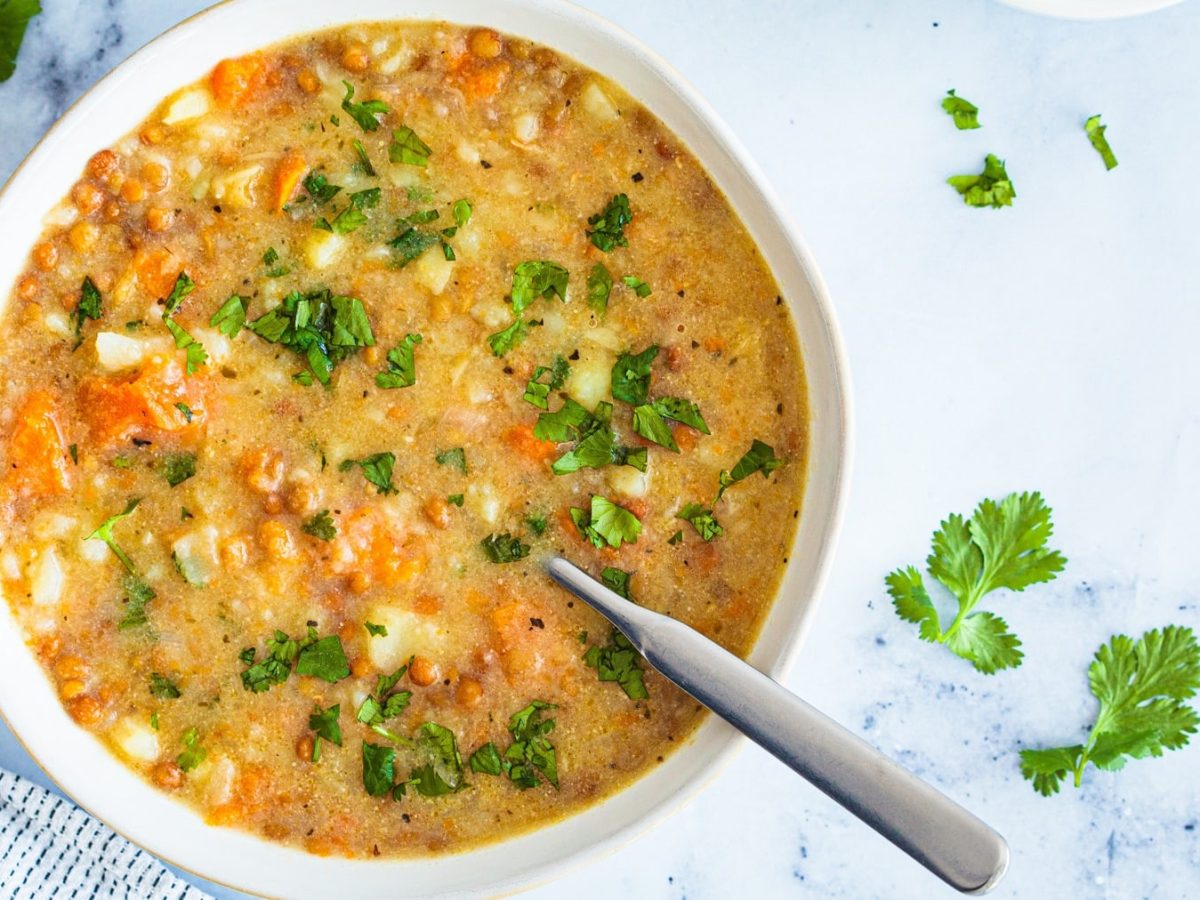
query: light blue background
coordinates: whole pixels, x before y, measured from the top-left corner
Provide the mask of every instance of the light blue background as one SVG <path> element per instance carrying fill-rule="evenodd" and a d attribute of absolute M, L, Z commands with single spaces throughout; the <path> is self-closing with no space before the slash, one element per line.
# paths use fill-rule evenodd
<path fill-rule="evenodd" d="M 858 448 L 849 512 L 829 588 L 790 686 L 992 822 L 1013 844 L 1013 866 L 997 897 L 1200 897 L 1200 757 L 1194 747 L 1111 774 L 1090 772 L 1083 788 L 1049 800 L 1036 796 L 1016 771 L 1020 746 L 1076 741 L 1095 710 L 1083 675 L 1092 651 L 1114 631 L 1135 632 L 1173 622 L 1199 627 L 1200 580 L 1200 294 L 1196 280 L 1200 235 L 1195 219 L 1200 122 L 1200 4 L 1193 1 L 1141 19 L 1098 24 L 1060 22 L 1014 11 L 989 0 L 703 3 L 597 0 L 587 3 L 660 51 L 700 88 L 749 147 L 802 227 L 828 281 L 849 347 L 856 388 Z M 681 813 L 618 853 L 529 896 L 706 898 L 808 894 L 894 900 L 951 895 L 916 866 L 756 748 L 746 749 L 717 782 Z M 924 558 L 930 532 L 947 511 L 969 512 L 978 498 L 1040 488 L 1055 508 L 1056 543 L 1071 560 L 1059 581 L 993 603 L 1024 641 L 1029 660 L 1020 670 L 987 677 L 915 636 L 889 609 L 881 578 L 892 567 Z M 15 78 L 0 88 L 0 177 L 5 177 L 65 105 L 132 50 L 205 3 L 194 0 L 114 0 L 106 4 L 43 0 L 49 9 L 32 27 Z M 943 182 L 949 174 L 976 171 L 989 150 L 1006 159 L 1019 196 L 1011 210 L 969 210 Z M 983 130 L 957 133 L 937 102 L 951 86 L 980 106 Z M 1101 111 L 1121 166 L 1108 174 L 1082 132 L 1083 120 Z M 6 732 L 0 732 L 0 764 L 44 783 L 43 777 Z"/>

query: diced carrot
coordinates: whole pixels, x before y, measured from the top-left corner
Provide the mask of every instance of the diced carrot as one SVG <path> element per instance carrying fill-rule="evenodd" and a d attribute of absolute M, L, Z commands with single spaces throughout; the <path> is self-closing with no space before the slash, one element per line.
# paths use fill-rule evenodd
<path fill-rule="evenodd" d="M 677 425 L 672 428 L 672 433 L 676 443 L 682 452 L 689 452 L 695 448 L 698 442 L 698 432 L 688 426 L 682 425 Z"/>
<path fill-rule="evenodd" d="M 202 374 L 185 376 L 181 353 L 170 356 L 154 356 L 134 376 L 92 378 L 81 386 L 83 416 L 88 422 L 93 442 L 102 445 L 113 445 L 137 436 L 156 439 L 165 434 L 171 434 L 185 441 L 194 440 L 202 434 L 207 416 L 207 378 Z M 190 417 L 178 406 L 182 403 L 187 407 Z"/>
<path fill-rule="evenodd" d="M 214 67 L 210 79 L 211 89 L 219 105 L 232 108 L 242 106 L 248 103 L 266 86 L 269 66 L 265 57 L 260 54 L 252 54 L 245 56 L 223 60 Z"/>
<path fill-rule="evenodd" d="M 59 424 L 54 398 L 48 391 L 37 390 L 28 395 L 18 411 L 15 424 L 8 441 L 8 482 L 16 492 L 43 496 L 60 494 L 69 491 L 73 480 L 67 445 Z"/>
<path fill-rule="evenodd" d="M 179 274 L 183 269 L 182 263 L 175 254 L 163 247 L 140 248 L 134 255 L 133 264 L 138 284 L 150 298 L 164 298 L 169 295 Z"/>
<path fill-rule="evenodd" d="M 296 152 L 290 152 L 280 163 L 275 174 L 275 184 L 274 207 L 275 211 L 281 211 L 291 198 L 301 178 L 307 170 L 307 164 L 304 156 Z"/>
<path fill-rule="evenodd" d="M 503 442 L 526 459 L 536 463 L 542 463 L 554 458 L 557 453 L 557 447 L 555 443 L 537 438 L 534 434 L 534 428 L 532 424 L 521 424 L 508 427 L 501 435 Z"/>
<path fill-rule="evenodd" d="M 721 352 L 727 349 L 727 343 L 724 338 L 718 335 L 713 335 L 704 338 L 701 343 L 705 351 L 712 353 Z"/>

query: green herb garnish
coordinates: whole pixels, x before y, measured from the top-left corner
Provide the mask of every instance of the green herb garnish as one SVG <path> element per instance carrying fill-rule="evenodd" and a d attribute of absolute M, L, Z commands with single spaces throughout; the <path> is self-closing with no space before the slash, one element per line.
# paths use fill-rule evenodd
<path fill-rule="evenodd" d="M 540 326 L 541 320 L 527 320 L 517 319 L 506 328 L 488 337 L 488 342 L 493 354 L 498 357 L 502 357 L 510 350 L 524 341 L 531 327 Z"/>
<path fill-rule="evenodd" d="M 15 69 L 18 54 L 24 38 L 29 21 L 42 11 L 38 0 L 5 0 L 0 6 L 0 82 L 8 81 Z"/>
<path fill-rule="evenodd" d="M 382 636 L 386 637 L 388 634 L 388 630 L 385 626 L 370 622 L 365 622 L 364 626 L 370 636 Z"/>
<path fill-rule="evenodd" d="M 544 260 L 538 261 L 531 260 L 520 263 L 515 267 L 511 289 L 512 309 L 514 317 L 519 317 L 522 312 L 538 298 L 552 299 L 556 294 L 560 300 L 565 302 L 569 275 L 566 268 L 556 263 Z"/>
<path fill-rule="evenodd" d="M 639 298 L 644 298 L 648 296 L 652 293 L 652 288 L 648 283 L 632 275 L 625 275 L 622 280 L 626 286 L 632 289 Z"/>
<path fill-rule="evenodd" d="M 324 174 L 314 170 L 309 172 L 302 181 L 302 186 L 314 206 L 321 206 L 330 200 L 343 189 L 339 186 L 329 183 L 327 178 Z M 269 265 L 275 262 L 278 258 L 278 254 L 274 254 L 274 258 L 268 263 L 266 257 L 274 253 L 273 247 L 263 256 L 263 261 Z"/>
<path fill-rule="evenodd" d="M 530 546 L 521 542 L 519 538 L 506 532 L 501 534 L 491 534 L 480 542 L 485 553 L 490 561 L 498 564 L 515 562 L 527 556 L 530 551 Z"/>
<path fill-rule="evenodd" d="M 464 449 L 460 447 L 435 452 L 435 460 L 440 465 L 447 465 L 457 469 L 464 474 L 468 474 L 468 469 Z"/>
<path fill-rule="evenodd" d="M 615 627 L 611 630 L 609 642 L 604 646 L 594 645 L 585 652 L 583 659 L 586 665 L 596 670 L 598 678 L 601 682 L 617 682 L 630 700 L 643 700 L 649 698 L 644 682 L 644 673 L 641 667 L 641 656 L 623 634 Z"/>
<path fill-rule="evenodd" d="M 366 480 L 377 488 L 377 493 L 386 495 L 397 493 L 392 483 L 392 476 L 395 459 L 394 453 L 386 451 L 368 456 L 361 459 L 347 459 L 340 464 L 339 470 L 344 472 L 355 466 L 360 467 Z"/>
<path fill-rule="evenodd" d="M 975 207 L 990 207 L 999 208 L 1012 205 L 1012 201 L 1017 195 L 1005 168 L 1005 163 L 993 154 L 986 155 L 983 171 L 977 175 L 959 175 L 950 177 L 946 182 L 958 191 L 967 205 Z"/>
<path fill-rule="evenodd" d="M 294 290 L 284 298 L 281 304 L 245 326 L 263 340 L 283 346 L 305 359 L 313 376 L 324 385 L 330 384 L 332 370 L 336 364 L 364 347 L 373 346 L 376 341 L 361 301 L 351 297 L 336 295 L 325 289 L 302 294 Z"/>
<path fill-rule="evenodd" d="M 196 472 L 196 455 L 190 452 L 170 454 L 163 459 L 163 474 L 170 486 L 174 487 L 194 476 Z"/>
<path fill-rule="evenodd" d="M 94 531 L 85 538 L 85 540 L 98 539 L 103 541 L 120 561 L 130 574 L 136 575 L 136 569 L 131 559 L 120 547 L 116 542 L 112 532 L 115 525 L 133 514 L 140 502 L 140 498 L 130 498 L 124 511 L 108 518 Z"/>
<path fill-rule="evenodd" d="M 176 764 L 185 772 L 190 772 L 202 763 L 207 757 L 207 752 L 200 744 L 199 732 L 194 726 L 183 733 L 181 741 L 186 749 L 176 757 Z"/>
<path fill-rule="evenodd" d="M 558 354 L 550 367 L 538 366 L 534 370 L 532 378 L 527 383 L 523 399 L 536 407 L 544 410 L 548 409 L 547 399 L 551 391 L 560 389 L 570 374 L 571 369 L 566 359 Z"/>
<path fill-rule="evenodd" d="M 173 320 L 183 300 L 194 290 L 195 284 L 186 272 L 181 272 L 177 277 L 170 295 L 166 300 L 162 314 L 163 321 L 174 340 L 176 348 L 186 350 L 186 373 L 193 374 L 207 361 L 208 355 L 203 346 Z"/>
<path fill-rule="evenodd" d="M 337 529 L 328 509 L 323 509 L 302 524 L 302 532 L 324 541 L 331 541 L 336 537 Z"/>
<path fill-rule="evenodd" d="M 335 704 L 322 711 L 318 706 L 309 717 L 309 727 L 314 733 L 312 756 L 312 762 L 318 762 L 321 754 L 321 739 L 342 747 L 342 734 L 339 722 L 340 710 L 340 704 Z"/>
<path fill-rule="evenodd" d="M 978 108 L 963 98 L 956 95 L 955 91 L 952 89 L 947 91 L 947 96 L 941 100 L 941 105 L 944 111 L 951 116 L 957 129 L 962 130 L 969 130 L 981 127 L 978 118 Z"/>
<path fill-rule="evenodd" d="M 383 797 L 392 790 L 395 776 L 394 766 L 396 751 L 392 748 L 382 744 L 377 744 L 364 741 L 362 747 L 363 780 L 364 786 L 369 795 L 376 797 Z"/>
<path fill-rule="evenodd" d="M 593 495 L 591 499 L 590 511 L 572 507 L 570 511 L 571 518 L 582 536 L 598 548 L 602 548 L 606 545 L 618 550 L 623 542 L 635 543 L 642 530 L 642 524 L 632 512 L 600 495 Z"/>
<path fill-rule="evenodd" d="M 698 534 L 706 541 L 710 541 L 724 533 L 724 529 L 714 517 L 712 509 L 706 508 L 698 503 L 687 503 L 679 512 L 676 517 L 692 524 Z"/>
<path fill-rule="evenodd" d="M 181 696 L 181 692 L 178 686 L 172 679 L 157 672 L 152 672 L 150 676 L 150 681 L 149 690 L 151 695 L 160 699 L 177 699 Z"/>
<path fill-rule="evenodd" d="M 416 381 L 414 348 L 424 340 L 421 334 L 409 333 L 400 344 L 388 351 L 387 358 L 387 370 L 376 374 L 375 379 L 376 386 L 382 389 L 402 388 L 414 385 Z"/>
<path fill-rule="evenodd" d="M 617 246 L 629 246 L 623 230 L 630 223 L 632 216 L 627 195 L 616 194 L 601 213 L 589 217 L 588 224 L 594 226 L 594 230 L 590 230 L 586 232 L 594 246 L 605 252 L 610 252 Z"/>
<path fill-rule="evenodd" d="M 606 311 L 613 284 L 613 280 L 611 274 L 603 264 L 598 262 L 590 270 L 587 280 L 587 300 L 589 307 L 602 316 Z"/>
<path fill-rule="evenodd" d="M 734 484 L 745 479 L 756 472 L 761 472 L 764 478 L 768 478 L 771 473 L 784 465 L 785 460 L 775 456 L 773 448 L 758 439 L 754 439 L 751 446 L 730 472 L 722 471 L 719 476 L 719 487 L 716 497 L 719 501 L 727 489 Z"/>
<path fill-rule="evenodd" d="M 612 368 L 611 379 L 612 396 L 635 407 L 646 403 L 651 379 L 651 365 L 659 352 L 658 345 L 652 345 L 636 355 L 628 352 L 622 354 Z"/>
<path fill-rule="evenodd" d="M 351 102 L 356 90 L 349 81 L 343 80 L 346 90 L 345 95 L 341 103 L 341 108 L 351 116 L 365 132 L 373 132 L 379 128 L 378 116 L 385 114 L 389 111 L 389 107 L 381 101 L 373 100 L 359 103 Z"/>
<path fill-rule="evenodd" d="M 1101 115 L 1095 115 L 1088 118 L 1085 123 L 1085 131 L 1091 144 L 1101 156 L 1107 171 L 1117 167 L 1118 162 L 1105 136 L 1107 126 L 1101 124 Z"/>
<path fill-rule="evenodd" d="M 77 339 L 74 347 L 78 347 L 82 342 L 82 330 L 86 319 L 97 320 L 102 316 L 102 296 L 89 275 L 84 277 L 81 289 L 81 295 L 73 314 L 75 322 L 75 332 Z M 0 54 L 0 70 L 4 69 L 2 54 Z M 1 15 L 4 7 L 0 7 Z"/>
<path fill-rule="evenodd" d="M 393 131 L 392 138 L 388 151 L 389 159 L 392 163 L 408 164 L 423 167 L 427 165 L 432 151 L 408 125 L 403 125 L 398 129 Z"/>
<path fill-rule="evenodd" d="M 210 318 L 209 325 L 215 328 L 221 333 L 232 339 L 236 337 L 244 326 L 250 298 L 232 294 Z"/>

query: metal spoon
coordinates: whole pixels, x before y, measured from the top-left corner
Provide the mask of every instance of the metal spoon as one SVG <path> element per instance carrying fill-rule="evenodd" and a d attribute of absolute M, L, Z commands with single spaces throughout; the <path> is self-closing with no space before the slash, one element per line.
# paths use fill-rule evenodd
<path fill-rule="evenodd" d="M 1004 839 L 979 819 L 771 679 L 682 622 L 627 601 L 565 559 L 555 557 L 546 564 L 550 576 L 613 623 L 654 668 L 953 887 L 965 893 L 984 894 L 999 882 L 1008 866 L 1009 850 Z"/>

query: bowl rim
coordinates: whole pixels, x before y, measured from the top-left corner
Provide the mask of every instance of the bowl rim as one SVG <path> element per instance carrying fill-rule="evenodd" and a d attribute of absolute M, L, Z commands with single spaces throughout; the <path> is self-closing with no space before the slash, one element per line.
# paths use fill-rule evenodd
<path fill-rule="evenodd" d="M 1046 17 L 1078 21 L 1104 21 L 1136 17 L 1165 9 L 1178 4 L 1181 0 L 1088 0 L 998 0 L 1003 4 L 1016 9 Z"/>
<path fill-rule="evenodd" d="M 490 6 L 545 19 L 548 30 L 556 21 L 593 32 L 620 49 L 679 98 L 685 110 L 733 162 L 786 248 L 798 265 L 808 289 L 828 369 L 828 421 L 824 425 L 834 448 L 825 477 L 829 496 L 808 582 L 809 594 L 780 646 L 761 669 L 779 679 L 794 665 L 826 585 L 847 504 L 854 439 L 848 356 L 823 276 L 789 212 L 739 139 L 689 81 L 661 56 L 630 33 L 596 13 L 567 0 L 492 0 Z M 238 876 L 197 863 L 197 853 L 166 845 L 145 825 L 134 826 L 110 804 L 100 803 L 78 774 L 66 767 L 43 763 L 47 745 L 28 715 L 12 715 L 11 691 L 0 678 L 0 715 L 21 745 L 61 792 L 117 833 L 175 867 L 217 884 L 266 896 L 295 896 L 312 887 L 310 880 L 291 878 L 285 888 L 271 887 L 272 878 Z M 598 840 L 583 842 L 561 857 L 466 889 L 510 893 L 534 887 L 615 851 L 683 806 L 719 775 L 746 741 L 726 724 L 709 715 L 688 741 L 694 744 L 703 733 L 718 745 L 705 774 L 691 777 L 675 793 L 639 810 Z M 131 54 L 84 92 L 36 143 L 0 189 L 0 220 L 5 217 L 7 203 L 41 158 L 96 109 L 118 100 L 124 82 L 171 45 L 220 24 L 226 13 L 283 5 L 284 0 L 222 0 L 172 25 Z M 390 16 L 362 15 L 361 10 L 380 6 L 380 0 L 344 0 L 323 30 L 376 21 L 445 21 L 460 25 L 484 25 L 506 31 L 490 14 L 465 18 L 487 0 L 455 0 L 426 15 L 411 8 L 434 5 L 426 0 L 401 0 Z M 80 744 L 91 743 L 124 774 L 165 803 L 191 814 L 199 833 L 232 832 L 234 845 L 245 842 L 335 869 L 347 860 L 315 856 L 263 840 L 248 832 L 206 825 L 192 810 L 149 787 L 90 733 L 72 725 Z M 645 772 L 607 800 L 515 837 L 494 842 L 479 850 L 510 846 L 532 835 L 546 834 L 630 794 L 652 776 Z M 0 596 L 0 647 L 17 639 L 31 664 L 40 670 L 5 602 Z M 378 861 L 349 861 L 351 867 L 396 871 L 431 861 L 427 858 L 392 858 Z M 782 606 L 785 587 L 797 564 L 789 562 L 767 618 L 748 657 L 753 661 L 774 612 Z M 745 215 L 692 142 L 683 141 L 704 166 L 761 248 L 763 240 L 750 229 Z M 320 29 L 286 27 L 254 40 L 255 47 L 280 43 Z M 811 494 L 814 449 L 810 441 L 802 509 L 807 511 Z M 475 849 L 433 858 L 433 863 L 463 861 L 479 851 Z M 808 353 L 804 354 L 810 421 L 813 405 Z M 196 79 L 186 78 L 157 93 L 159 99 Z M 625 86 L 598 65 L 569 57 Z M 785 288 L 795 327 L 798 303 Z M 800 541 L 806 515 L 793 538 L 793 552 Z M 67 718 L 55 694 L 53 714 Z M 446 896 L 441 888 L 410 896 Z M 559 50 L 553 40 L 534 36 L 534 40 Z M 684 754 L 682 746 L 669 756 L 667 765 Z M 368 886 L 362 896 L 376 895 L 379 884 Z M 152 111 L 146 108 L 134 121 L 133 128 Z M 659 115 L 649 102 L 634 94 L 638 100 Z M 209 67 L 225 54 L 211 55 Z M 7 295 L 0 297 L 2 315 Z M 299 0 L 297 7 L 317 1 Z M 394 882 L 386 893 L 395 896 Z"/>

